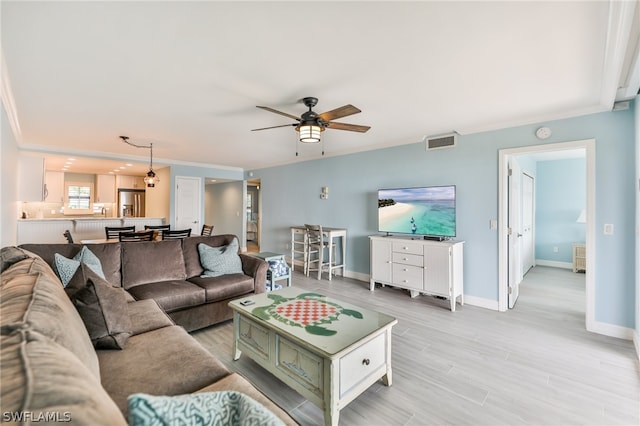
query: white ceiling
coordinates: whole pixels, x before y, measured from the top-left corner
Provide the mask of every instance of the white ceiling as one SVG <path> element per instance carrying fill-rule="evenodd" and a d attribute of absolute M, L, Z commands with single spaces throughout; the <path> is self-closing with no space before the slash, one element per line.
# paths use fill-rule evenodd
<path fill-rule="evenodd" d="M 3 100 L 21 148 L 113 160 L 105 170 L 125 161 L 148 163 L 148 154 L 123 143 L 117 136 L 126 135 L 139 144 L 154 142 L 154 163 L 204 164 L 251 169 L 320 157 L 321 146 L 302 146 L 296 158 L 296 132 L 290 127 L 254 132 L 250 129 L 292 123 L 289 118 L 255 108 L 264 105 L 298 116 L 306 110 L 299 100 L 307 95 L 319 98 L 318 113 L 352 103 L 363 112 L 337 121 L 372 126 L 365 134 L 329 129 L 323 133 L 325 155 L 335 155 L 421 141 L 423 137 L 456 131 L 462 134 L 610 110 L 616 98 L 629 98 L 638 92 L 638 13 L 637 1 L 364 2 L 183 2 L 179 1 L 107 2 L 25 2 L 2 0 Z"/>

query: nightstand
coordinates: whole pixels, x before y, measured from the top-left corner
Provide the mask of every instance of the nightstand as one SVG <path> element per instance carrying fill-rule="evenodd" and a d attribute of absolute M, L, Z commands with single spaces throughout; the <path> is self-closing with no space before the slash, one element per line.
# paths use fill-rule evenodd
<path fill-rule="evenodd" d="M 580 272 L 578 271 L 586 272 L 586 247 L 585 243 L 573 243 L 573 272 Z"/>

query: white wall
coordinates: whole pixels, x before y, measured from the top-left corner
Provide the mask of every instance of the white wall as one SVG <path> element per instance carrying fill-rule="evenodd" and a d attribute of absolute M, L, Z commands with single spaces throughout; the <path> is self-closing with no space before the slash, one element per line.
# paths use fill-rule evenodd
<path fill-rule="evenodd" d="M 17 240 L 18 198 L 18 188 L 17 184 L 19 151 L 3 104 L 2 105 L 1 119 L 0 174 L 0 246 L 15 245 Z"/>

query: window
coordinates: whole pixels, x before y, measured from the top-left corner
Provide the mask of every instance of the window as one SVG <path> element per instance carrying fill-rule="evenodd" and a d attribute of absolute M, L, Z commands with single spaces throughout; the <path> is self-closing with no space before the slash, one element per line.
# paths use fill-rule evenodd
<path fill-rule="evenodd" d="M 93 214 L 92 198 L 93 194 L 93 183 L 77 182 L 65 182 L 65 204 L 64 215 Z"/>

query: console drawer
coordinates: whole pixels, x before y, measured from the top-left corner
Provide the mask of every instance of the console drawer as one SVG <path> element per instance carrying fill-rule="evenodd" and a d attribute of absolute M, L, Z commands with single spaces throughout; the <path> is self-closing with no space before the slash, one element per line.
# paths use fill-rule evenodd
<path fill-rule="evenodd" d="M 385 366 L 386 351 L 385 348 L 385 335 L 381 334 L 353 351 L 345 356 L 340 361 L 340 395 L 341 397 L 351 389 L 372 374 L 377 372 L 380 368 Z"/>
<path fill-rule="evenodd" d="M 424 274 L 424 269 L 421 267 L 394 263 L 393 266 L 392 278 L 393 284 L 401 287 L 419 290 L 423 290 Z"/>
<path fill-rule="evenodd" d="M 415 266 L 422 267 L 423 265 L 424 256 L 420 255 L 409 254 L 403 253 L 398 253 L 394 252 L 392 256 L 393 262 L 402 264 L 407 265 L 411 265 Z"/>
<path fill-rule="evenodd" d="M 392 248 L 393 252 L 413 254 L 419 255 L 423 255 L 423 245 L 420 243 L 400 241 L 394 241 Z"/>

